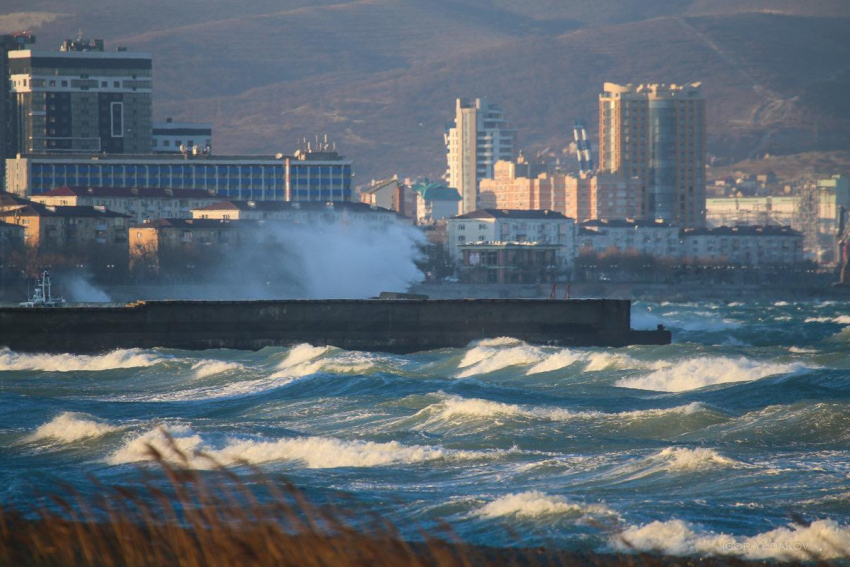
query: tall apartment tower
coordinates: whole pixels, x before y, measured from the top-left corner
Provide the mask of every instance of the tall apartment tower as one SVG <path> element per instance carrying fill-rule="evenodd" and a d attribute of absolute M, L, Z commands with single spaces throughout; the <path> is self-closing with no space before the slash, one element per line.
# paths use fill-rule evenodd
<path fill-rule="evenodd" d="M 599 99 L 599 166 L 601 171 L 617 174 L 630 178 L 637 177 L 641 182 L 640 214 L 643 218 L 667 221 L 685 227 L 705 227 L 705 174 L 706 158 L 705 135 L 705 100 L 702 96 L 699 83 L 684 85 L 649 84 L 641 85 L 606 83 Z"/>
<path fill-rule="evenodd" d="M 0 189 L 4 189 L 5 175 L 5 159 L 14 158 L 16 147 L 14 143 L 15 138 L 14 101 L 11 91 L 11 85 L 8 52 L 24 49 L 35 42 L 35 36 L 27 32 L 0 35 Z"/>
<path fill-rule="evenodd" d="M 515 131 L 511 129 L 502 109 L 497 105 L 480 98 L 473 102 L 466 99 L 457 99 L 455 120 L 447 127 L 445 136 L 448 166 L 445 178 L 448 186 L 457 189 L 462 198 L 460 205 L 460 214 L 470 213 L 477 209 L 478 186 L 481 179 L 493 179 L 495 163 L 500 160 L 512 160 L 514 156 Z"/>
<path fill-rule="evenodd" d="M 31 154 L 64 152 L 148 154 L 152 150 L 152 56 L 148 53 L 127 51 L 121 48 L 113 52 L 104 51 L 103 40 L 65 40 L 59 51 L 21 49 L 8 52 L 9 84 L 14 135 L 11 149 L 12 153 Z"/>

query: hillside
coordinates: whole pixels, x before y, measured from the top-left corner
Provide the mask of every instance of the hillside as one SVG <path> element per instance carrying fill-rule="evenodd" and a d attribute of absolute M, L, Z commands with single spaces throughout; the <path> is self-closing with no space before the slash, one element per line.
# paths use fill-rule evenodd
<path fill-rule="evenodd" d="M 0 27 L 31 26 L 42 46 L 52 47 L 81 28 L 90 36 L 104 37 L 110 44 L 152 51 L 155 55 L 156 117 L 213 121 L 217 153 L 291 151 L 298 137 L 328 133 L 356 163 L 359 183 L 382 175 L 438 175 L 444 168 L 443 130 L 457 96 L 486 96 L 504 105 L 523 145 L 531 151 L 548 148 L 558 152 L 570 142 L 572 120 L 583 116 L 595 130 L 597 93 L 603 82 L 701 81 L 709 99 L 710 149 L 721 165 L 761 155 L 840 150 L 850 147 L 850 110 L 845 87 L 850 86 L 850 4 L 842 0 L 594 0 L 522 2 L 518 0 L 258 0 L 243 2 L 189 0 L 179 3 L 162 0 L 103 3 L 81 0 L 70 6 L 57 0 L 6 0 Z"/>

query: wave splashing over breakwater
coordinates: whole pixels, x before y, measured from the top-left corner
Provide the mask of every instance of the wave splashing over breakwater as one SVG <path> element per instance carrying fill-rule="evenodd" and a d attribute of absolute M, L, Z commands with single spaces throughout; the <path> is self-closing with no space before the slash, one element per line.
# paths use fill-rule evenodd
<path fill-rule="evenodd" d="M 217 462 L 247 472 L 243 464 L 282 474 L 313 494 L 345 493 L 399 525 L 405 534 L 415 538 L 417 525 L 446 520 L 460 537 L 475 544 L 506 540 L 526 547 L 549 543 L 577 550 L 650 550 L 673 555 L 726 555 L 755 559 L 800 559 L 806 546 L 825 557 L 848 557 L 850 433 L 850 362 L 846 326 L 850 302 L 634 304 L 635 327 L 664 324 L 674 331 L 674 344 L 613 349 L 536 346 L 508 337 L 480 341 L 463 348 L 404 355 L 358 352 L 307 344 L 249 352 L 228 351 L 124 350 L 90 356 L 25 354 L 0 349 L 0 465 L 6 488 L 0 489 L 0 503 L 18 503 L 53 486 L 57 478 L 86 493 L 94 481 L 131 484 L 149 472 L 150 446 L 170 462 L 182 462 L 175 448 L 187 454 L 193 469 L 214 469 Z"/>

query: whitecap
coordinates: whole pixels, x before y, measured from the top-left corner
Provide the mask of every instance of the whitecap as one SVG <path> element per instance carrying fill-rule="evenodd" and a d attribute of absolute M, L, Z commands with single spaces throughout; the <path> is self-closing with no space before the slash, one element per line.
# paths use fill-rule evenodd
<path fill-rule="evenodd" d="M 545 516 L 570 516 L 579 517 L 588 515 L 597 516 L 616 516 L 615 512 L 602 505 L 596 504 L 586 504 L 571 502 L 560 496 L 551 496 L 539 491 L 527 491 L 503 496 L 486 504 L 472 514 L 482 518 L 496 518 L 510 516 L 521 518 L 537 518 Z"/>
<path fill-rule="evenodd" d="M 476 375 L 487 374 L 515 366 L 523 366 L 537 363 L 544 359 L 545 355 L 541 349 L 518 341 L 515 346 L 511 346 L 507 348 L 502 348 L 487 346 L 477 346 L 466 352 L 459 365 L 462 370 L 456 377 L 464 378 Z"/>
<path fill-rule="evenodd" d="M 680 556 L 695 555 L 709 555 L 736 556 L 753 560 L 792 560 L 799 561 L 830 560 L 850 557 L 850 527 L 838 524 L 835 520 L 817 520 L 806 526 L 796 525 L 779 528 L 753 536 L 736 536 L 704 530 L 700 527 L 674 518 L 668 521 L 656 521 L 640 526 L 631 526 L 621 533 L 611 537 L 610 544 L 616 550 L 622 552 L 632 552 L 636 551 L 657 552 Z"/>
<path fill-rule="evenodd" d="M 850 325 L 850 315 L 840 315 L 833 317 L 816 317 L 806 318 L 804 322 L 807 323 L 829 323 L 845 325 Z"/>
<path fill-rule="evenodd" d="M 240 370 L 244 370 L 245 367 L 239 363 L 216 360 L 202 360 L 192 364 L 192 370 L 194 370 L 195 378 L 200 379 L 227 372 L 230 372 Z"/>
<path fill-rule="evenodd" d="M 202 437 L 183 424 L 148 431 L 129 440 L 107 460 L 110 464 L 120 464 L 151 460 L 151 446 L 169 462 L 184 463 L 193 468 L 205 469 L 219 465 L 260 464 L 272 462 L 291 462 L 307 468 L 372 467 L 399 464 L 413 464 L 442 459 L 474 459 L 497 455 L 502 452 L 448 450 L 440 447 L 420 446 L 406 446 L 395 441 L 379 442 L 357 440 L 347 441 L 323 436 L 289 438 L 277 440 L 247 439 L 230 438 L 219 448 L 204 441 Z"/>
<path fill-rule="evenodd" d="M 44 440 L 54 440 L 69 443 L 91 438 L 96 438 L 120 430 L 120 428 L 96 420 L 91 416 L 82 413 L 64 412 L 41 426 L 25 439 L 29 442 Z"/>
<path fill-rule="evenodd" d="M 776 363 L 743 358 L 709 357 L 700 357 L 673 363 L 663 361 L 655 364 L 656 370 L 648 375 L 622 379 L 615 383 L 618 387 L 669 392 L 682 392 L 720 384 L 753 381 L 769 376 L 799 372 L 811 369 L 799 363 Z"/>
<path fill-rule="evenodd" d="M 0 351 L 0 371 L 23 371 L 30 370 L 52 372 L 97 371 L 143 367 L 148 367 L 163 361 L 156 356 L 136 349 L 123 350 L 117 350 L 101 355 L 45 354 L 29 354 L 17 353 L 5 348 Z"/>

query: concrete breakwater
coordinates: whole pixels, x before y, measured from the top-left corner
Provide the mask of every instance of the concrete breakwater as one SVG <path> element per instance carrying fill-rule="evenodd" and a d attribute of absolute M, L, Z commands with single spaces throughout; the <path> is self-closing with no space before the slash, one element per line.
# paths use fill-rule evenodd
<path fill-rule="evenodd" d="M 197 350 L 221 348 L 255 350 L 268 346 L 286 346 L 301 343 L 336 346 L 344 349 L 404 353 L 452 347 L 459 348 L 481 338 L 512 337 L 531 343 L 558 346 L 624 346 L 632 344 L 669 344 L 671 333 L 665 330 L 633 331 L 630 326 L 631 301 L 601 299 L 573 300 L 499 299 L 443 300 L 378 299 L 372 300 L 178 301 L 141 301 L 122 306 L 41 308 L 0 307 L 0 345 L 21 352 L 102 352 L 119 348 L 150 348 L 159 347 Z"/>

